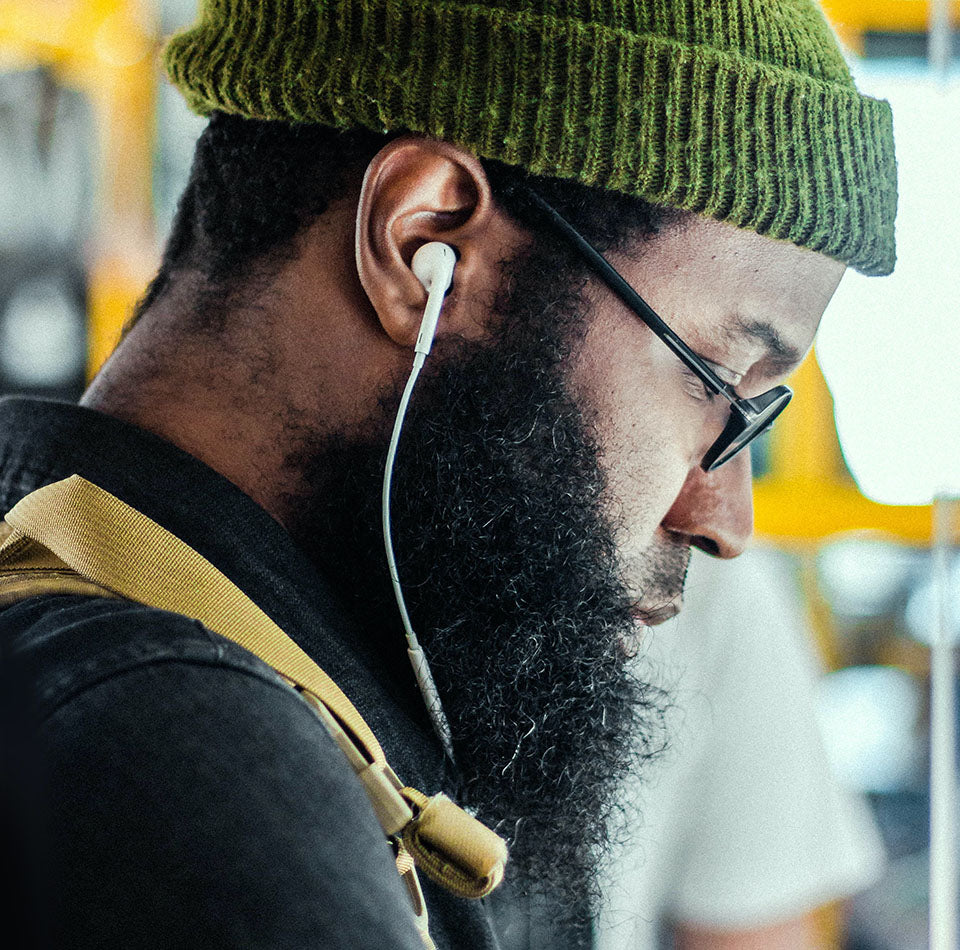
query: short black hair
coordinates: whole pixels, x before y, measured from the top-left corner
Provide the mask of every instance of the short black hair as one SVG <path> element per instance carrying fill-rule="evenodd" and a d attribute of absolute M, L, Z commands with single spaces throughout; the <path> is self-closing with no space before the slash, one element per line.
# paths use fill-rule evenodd
<path fill-rule="evenodd" d="M 396 133 L 378 133 L 364 129 L 339 130 L 318 125 L 256 120 L 215 112 L 198 140 L 188 182 L 179 202 L 159 270 L 136 308 L 130 326 L 173 285 L 176 272 L 190 270 L 200 275 L 203 286 L 192 323 L 209 330 L 217 328 L 225 313 L 255 283 L 268 277 L 295 254 L 295 238 L 336 200 L 373 157 Z M 529 175 L 525 170 L 485 159 L 483 163 L 496 198 L 511 213 L 521 219 L 522 198 L 515 186 L 526 182 L 550 201 L 602 251 L 623 245 L 628 239 L 653 235 L 675 212 L 630 197 L 565 180 Z"/>

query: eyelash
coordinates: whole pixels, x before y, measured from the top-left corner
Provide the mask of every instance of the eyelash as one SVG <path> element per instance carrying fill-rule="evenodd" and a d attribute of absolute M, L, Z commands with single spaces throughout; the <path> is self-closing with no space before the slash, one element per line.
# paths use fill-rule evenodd
<path fill-rule="evenodd" d="M 681 364 L 684 375 L 691 385 L 688 388 L 690 395 L 699 400 L 712 401 L 717 398 L 716 393 L 709 389 L 703 381 L 687 366 Z M 694 386 L 696 387 L 696 392 L 692 391 Z"/>

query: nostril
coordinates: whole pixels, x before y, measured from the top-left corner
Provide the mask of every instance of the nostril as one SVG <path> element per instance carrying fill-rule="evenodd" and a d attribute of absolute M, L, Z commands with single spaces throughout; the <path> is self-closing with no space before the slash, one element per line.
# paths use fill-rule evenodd
<path fill-rule="evenodd" d="M 720 557 L 720 549 L 718 544 L 713 540 L 704 536 L 693 536 L 690 541 L 692 546 L 696 547 L 711 556 L 716 557 Z"/>

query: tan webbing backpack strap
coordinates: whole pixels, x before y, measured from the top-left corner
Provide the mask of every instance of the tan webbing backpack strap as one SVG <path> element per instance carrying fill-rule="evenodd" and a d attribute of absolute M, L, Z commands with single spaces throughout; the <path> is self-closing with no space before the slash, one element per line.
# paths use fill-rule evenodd
<path fill-rule="evenodd" d="M 399 795 L 402 784 L 388 764 L 380 768 L 377 763 L 368 763 L 327 708 L 312 694 L 303 691 L 304 698 L 314 707 L 338 745 L 344 752 L 364 786 L 378 820 L 393 848 L 397 870 L 406 886 L 420 935 L 426 950 L 437 950 L 429 934 L 428 912 L 417 872 L 417 863 L 406 845 L 404 832 L 413 822 L 414 814 L 406 799 Z"/>
<path fill-rule="evenodd" d="M 427 930 L 427 913 L 414 864 L 442 886 L 463 897 L 483 897 L 501 882 L 508 853 L 502 839 L 443 795 L 427 796 L 403 785 L 387 763 L 378 741 L 359 713 L 328 675 L 236 585 L 205 558 L 145 515 L 77 474 L 29 494 L 9 512 L 0 530 L 0 606 L 38 593 L 75 593 L 117 596 L 191 617 L 262 658 L 313 706 L 361 780 L 393 849 L 397 866 L 410 892 L 417 923 L 427 948 L 434 947 Z"/>
<path fill-rule="evenodd" d="M 339 688 L 277 625 L 219 570 L 179 539 L 136 510 L 77 475 L 29 494 L 8 513 L 0 528 L 0 606 L 43 593 L 117 596 L 191 617 L 249 650 L 273 667 L 314 708 L 361 781 L 381 825 L 393 848 L 397 869 L 406 886 L 424 950 L 437 950 L 429 932 L 428 912 L 417 875 L 415 861 L 404 844 L 402 832 L 415 816 L 411 807 L 399 793 L 402 784 L 386 762 L 381 747 L 369 727 Z M 152 552 L 146 566 L 128 557 L 131 549 Z"/>
<path fill-rule="evenodd" d="M 4 518 L 17 534 L 39 542 L 84 579 L 126 598 L 197 619 L 213 631 L 241 645 L 283 675 L 320 698 L 358 742 L 372 762 L 386 763 L 377 739 L 348 699 L 324 671 L 222 572 L 169 531 L 93 483 L 76 475 L 39 489 L 21 500 Z M 131 563 L 129 551 L 149 551 L 152 557 Z"/>
<path fill-rule="evenodd" d="M 4 522 L 0 522 L 0 564 L 15 561 L 17 570 L 4 570 L 0 566 L 0 608 L 39 594 L 76 594 L 86 596 L 101 596 L 116 597 L 114 593 L 81 577 L 48 550 L 30 539 L 18 535 L 11 538 L 12 528 Z"/>

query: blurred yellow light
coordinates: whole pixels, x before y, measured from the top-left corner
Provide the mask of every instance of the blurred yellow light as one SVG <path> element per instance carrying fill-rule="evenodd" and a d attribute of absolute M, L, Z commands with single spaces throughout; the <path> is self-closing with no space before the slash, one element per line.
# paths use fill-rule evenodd
<path fill-rule="evenodd" d="M 931 0 L 821 0 L 821 6 L 828 19 L 838 26 L 862 33 L 867 31 L 904 32 L 925 32 L 930 14 Z M 952 0 L 951 11 L 955 18 L 960 17 L 960 0 Z"/>
<path fill-rule="evenodd" d="M 128 15 L 118 12 L 103 19 L 94 36 L 92 45 L 98 57 L 107 65 L 121 68 L 135 65 L 145 59 L 153 49 L 153 45 L 146 41 L 142 34 L 135 30 Z"/>

